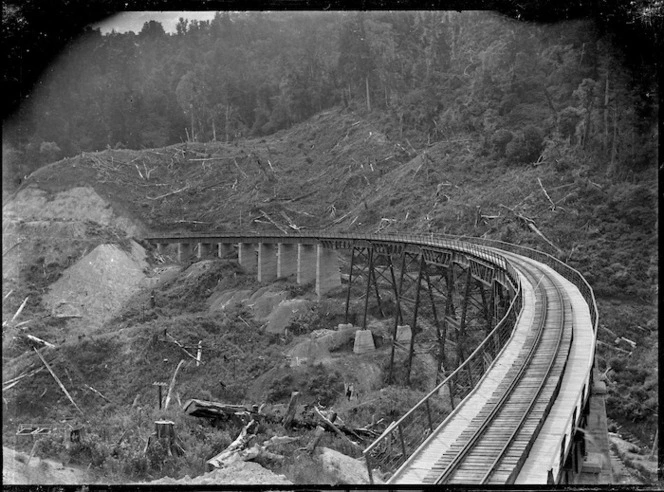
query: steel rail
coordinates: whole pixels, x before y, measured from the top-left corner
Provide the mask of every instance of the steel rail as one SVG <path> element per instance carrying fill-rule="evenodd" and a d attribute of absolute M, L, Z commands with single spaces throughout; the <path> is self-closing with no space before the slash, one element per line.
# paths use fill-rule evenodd
<path fill-rule="evenodd" d="M 540 287 L 540 291 L 543 295 L 542 314 L 535 338 L 521 366 L 495 405 L 482 423 L 475 431 L 463 448 L 458 453 L 446 469 L 434 483 L 439 484 L 443 483 L 456 471 L 466 456 L 475 446 L 487 429 L 493 422 L 498 413 L 505 409 L 508 400 L 520 383 L 522 379 L 541 347 L 542 336 L 547 325 L 547 317 L 549 306 L 549 298 L 544 287 Z M 551 368 L 556 359 L 557 349 L 552 357 L 546 372 L 539 384 L 537 394 L 532 398 L 527 410 L 522 416 L 497 458 L 492 464 L 487 476 L 493 472 L 493 466 L 502 459 L 504 450 L 513 442 L 513 438 L 521 427 L 533 404 L 539 395 L 546 382 Z M 562 295 L 559 288 L 553 284 L 556 290 L 556 295 L 558 302 L 562 303 Z M 560 345 L 563 331 L 561 325 L 556 350 Z M 564 317 L 561 317 L 560 326 L 564 321 Z"/>
<path fill-rule="evenodd" d="M 564 311 L 564 306 L 561 318 L 561 327 L 559 336 L 556 342 L 556 346 L 554 350 L 548 366 L 536 393 L 532 398 L 527 409 L 521 417 L 517 426 L 512 433 L 509 439 L 503 447 L 485 475 L 480 481 L 480 485 L 488 482 L 489 478 L 505 455 L 507 450 L 514 441 L 530 414 L 547 383 L 558 357 L 564 336 L 564 331 L 563 326 L 565 322 Z M 565 304 L 560 287 L 554 282 L 557 295 L 562 304 Z"/>

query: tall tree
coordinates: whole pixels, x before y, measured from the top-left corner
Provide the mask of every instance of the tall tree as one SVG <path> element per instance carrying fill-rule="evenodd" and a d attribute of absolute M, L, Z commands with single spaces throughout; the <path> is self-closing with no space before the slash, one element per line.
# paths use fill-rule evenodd
<path fill-rule="evenodd" d="M 374 69 L 373 59 L 365 30 L 363 11 L 353 14 L 346 14 L 343 19 L 339 43 L 338 69 L 342 78 L 348 85 L 348 99 L 352 99 L 354 94 L 364 94 L 367 107 L 370 107 L 370 78 Z"/>

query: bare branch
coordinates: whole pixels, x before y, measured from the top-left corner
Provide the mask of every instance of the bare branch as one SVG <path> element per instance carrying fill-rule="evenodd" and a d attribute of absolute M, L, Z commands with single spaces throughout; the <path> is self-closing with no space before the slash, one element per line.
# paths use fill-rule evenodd
<path fill-rule="evenodd" d="M 537 179 L 539 184 L 547 199 L 548 199 L 552 206 L 551 209 L 552 211 L 555 210 L 556 206 L 556 204 L 554 203 L 544 187 L 542 183 L 540 178 L 538 177 Z"/>
<path fill-rule="evenodd" d="M 167 197 L 168 196 L 182 192 L 186 190 L 191 186 L 188 185 L 183 188 L 155 197 L 145 197 L 151 200 L 155 200 Z"/>

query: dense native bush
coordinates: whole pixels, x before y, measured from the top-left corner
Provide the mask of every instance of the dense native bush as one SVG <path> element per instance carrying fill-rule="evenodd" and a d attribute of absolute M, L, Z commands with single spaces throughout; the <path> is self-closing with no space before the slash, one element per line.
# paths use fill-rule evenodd
<path fill-rule="evenodd" d="M 338 371 L 330 372 L 321 364 L 316 364 L 310 375 L 310 379 L 307 386 L 308 391 L 322 405 L 327 406 L 333 403 L 343 392 L 343 379 L 341 375 Z"/>
<path fill-rule="evenodd" d="M 535 162 L 541 154 L 543 142 L 543 133 L 541 129 L 533 125 L 528 125 L 521 131 L 517 131 L 514 137 L 506 144 L 505 151 L 506 158 L 511 162 L 517 164 Z"/>
<path fill-rule="evenodd" d="M 495 132 L 491 138 L 491 142 L 495 158 L 501 158 L 506 156 L 506 151 L 507 145 L 514 139 L 514 135 L 511 131 L 504 129 L 500 129 Z"/>

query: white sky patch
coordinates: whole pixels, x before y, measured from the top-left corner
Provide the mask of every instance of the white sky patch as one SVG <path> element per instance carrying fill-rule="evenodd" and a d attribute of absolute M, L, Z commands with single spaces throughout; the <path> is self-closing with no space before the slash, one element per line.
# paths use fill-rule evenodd
<path fill-rule="evenodd" d="M 212 20 L 215 15 L 215 11 L 133 11 L 131 12 L 121 12 L 98 23 L 92 24 L 92 28 L 99 28 L 102 34 L 107 34 L 114 30 L 119 33 L 131 31 L 139 33 L 145 23 L 154 20 L 160 22 L 167 33 L 175 33 L 176 26 L 180 18 L 192 20 Z"/>

